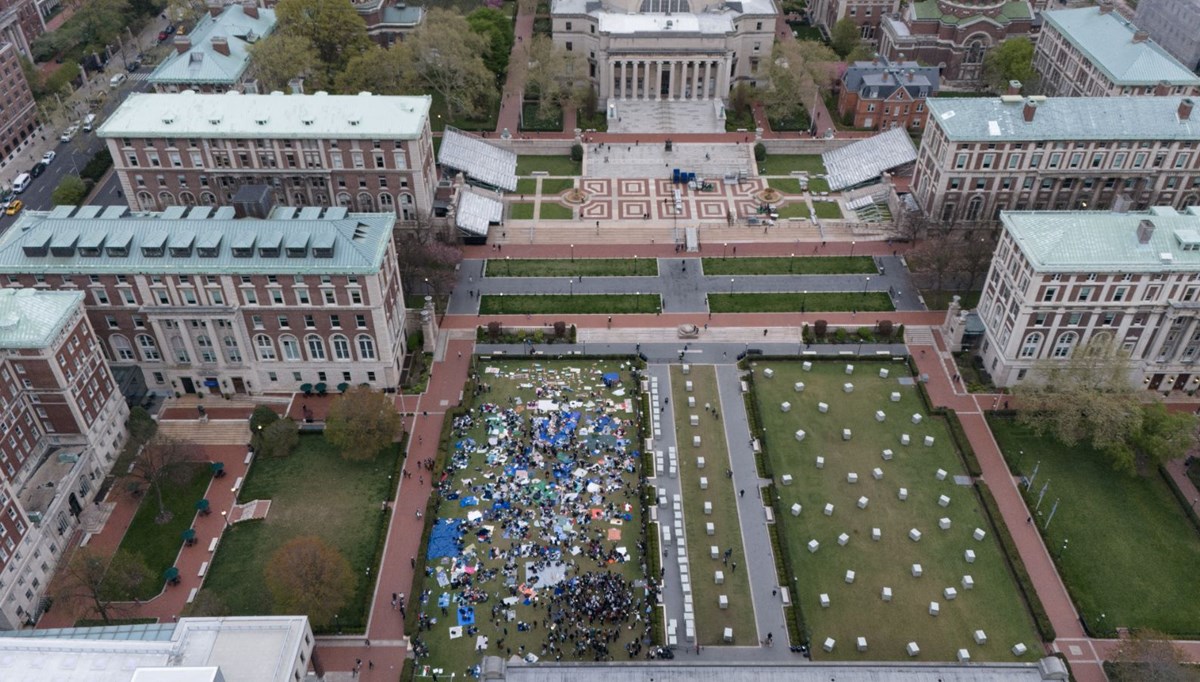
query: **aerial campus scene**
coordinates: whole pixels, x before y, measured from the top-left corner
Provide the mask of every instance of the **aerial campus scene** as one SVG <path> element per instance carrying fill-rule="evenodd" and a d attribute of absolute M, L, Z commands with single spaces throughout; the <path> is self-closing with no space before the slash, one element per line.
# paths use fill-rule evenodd
<path fill-rule="evenodd" d="M 524 681 L 1183 681 L 1200 679 L 1200 370 L 1200 0 L 242 0 L 0 0 L 0 460 L 0 680 L 68 682 Z"/>

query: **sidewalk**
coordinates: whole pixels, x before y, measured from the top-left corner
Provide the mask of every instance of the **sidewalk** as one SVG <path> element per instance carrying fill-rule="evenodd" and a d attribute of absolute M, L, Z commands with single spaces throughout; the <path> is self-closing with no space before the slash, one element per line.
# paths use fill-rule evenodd
<path fill-rule="evenodd" d="M 519 133 L 521 106 L 524 90 L 527 67 L 525 63 L 525 42 L 532 40 L 533 32 L 534 14 L 519 11 L 523 4 L 517 3 L 519 8 L 514 27 L 514 43 L 510 54 L 509 65 L 503 92 L 495 130 L 496 136 L 506 131 L 515 136 Z M 561 133 L 555 135 L 561 137 Z"/>

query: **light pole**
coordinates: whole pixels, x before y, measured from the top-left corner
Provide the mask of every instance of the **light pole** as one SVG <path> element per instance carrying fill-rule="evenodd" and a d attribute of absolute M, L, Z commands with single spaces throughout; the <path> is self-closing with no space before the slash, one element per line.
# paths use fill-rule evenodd
<path fill-rule="evenodd" d="M 506 272 L 506 276 L 511 276 L 511 256 L 505 256 Z"/>
<path fill-rule="evenodd" d="M 801 312 L 802 314 L 806 312 L 806 304 L 807 290 L 804 290 L 802 294 L 801 305 Z"/>
<path fill-rule="evenodd" d="M 223 526 L 226 531 L 230 527 L 230 523 L 228 517 L 228 511 L 222 511 L 221 513 L 223 521 Z"/>
<path fill-rule="evenodd" d="M 1060 559 L 1062 555 L 1068 547 L 1069 543 L 1069 539 L 1065 539 L 1058 553 L 1056 558 Z"/>
<path fill-rule="evenodd" d="M 574 244 L 570 244 L 571 254 L 571 262 L 575 262 L 574 249 Z"/>
<path fill-rule="evenodd" d="M 573 296 L 573 288 L 574 280 L 573 278 L 569 278 L 568 282 L 569 282 L 570 291 L 570 295 Z"/>
<path fill-rule="evenodd" d="M 728 244 L 729 243 L 725 242 L 723 244 L 723 249 L 722 260 L 726 259 Z"/>
<path fill-rule="evenodd" d="M 853 257 L 856 243 L 857 242 L 853 241 L 851 243 L 851 247 L 850 256 Z"/>
<path fill-rule="evenodd" d="M 794 274 L 794 262 L 795 254 L 794 252 L 790 254 L 789 267 L 789 274 Z"/>
<path fill-rule="evenodd" d="M 869 284 L 871 279 L 868 275 L 865 279 L 864 288 L 864 293 L 866 293 L 869 287 Z"/>
<path fill-rule="evenodd" d="M 731 277 L 730 282 L 730 293 L 732 296 L 733 292 L 735 279 Z"/>

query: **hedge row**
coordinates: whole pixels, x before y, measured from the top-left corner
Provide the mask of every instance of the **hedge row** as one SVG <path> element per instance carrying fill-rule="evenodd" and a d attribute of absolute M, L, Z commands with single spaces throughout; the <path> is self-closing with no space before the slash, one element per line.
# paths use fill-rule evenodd
<path fill-rule="evenodd" d="M 1056 632 L 1042 603 L 1020 555 L 1010 531 L 1004 523 L 998 504 L 986 484 L 978 480 L 974 485 L 983 504 L 984 509 L 990 519 L 992 527 L 997 533 L 1006 559 L 1034 619 L 1036 627 L 1044 642 L 1052 642 L 1056 637 Z"/>
<path fill-rule="evenodd" d="M 1181 489 L 1165 467 L 1160 464 L 1159 471 L 1176 497 L 1197 532 L 1200 533 L 1200 515 L 1198 515 L 1191 500 L 1189 500 L 1186 493 Z"/>
<path fill-rule="evenodd" d="M 775 560 L 777 576 L 781 585 L 789 590 L 789 599 L 792 605 L 791 617 L 786 620 L 790 641 L 795 645 L 808 644 L 811 636 L 795 590 L 796 582 L 792 579 L 797 575 L 792 571 L 791 558 L 785 536 L 780 527 L 781 521 L 774 484 L 770 483 L 762 488 L 763 503 L 772 508 L 775 522 L 767 525 Z"/>
<path fill-rule="evenodd" d="M 976 454 L 968 438 L 956 412 L 952 410 L 943 410 L 952 441 L 953 441 L 970 476 L 977 478 L 982 476 L 982 470 Z"/>
<path fill-rule="evenodd" d="M 756 434 L 765 434 L 762 418 L 761 407 L 754 386 L 754 371 L 746 371 L 744 377 L 751 390 L 743 395 L 743 400 L 752 437 Z M 758 473 L 761 478 L 773 478 L 772 468 L 767 453 L 766 437 L 759 437 L 759 452 L 755 456 Z"/>

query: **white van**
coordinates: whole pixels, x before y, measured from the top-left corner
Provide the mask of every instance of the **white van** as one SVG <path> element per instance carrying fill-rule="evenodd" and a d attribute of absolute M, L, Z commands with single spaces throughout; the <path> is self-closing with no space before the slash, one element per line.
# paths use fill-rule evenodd
<path fill-rule="evenodd" d="M 117 88 L 127 80 L 127 75 L 124 73 L 118 73 L 111 77 L 110 82 L 110 88 Z"/>
<path fill-rule="evenodd" d="M 13 183 L 13 191 L 18 194 L 22 193 L 29 187 L 32 178 L 29 173 L 22 173 L 17 176 Z"/>
<path fill-rule="evenodd" d="M 90 113 L 86 115 L 83 121 L 83 131 L 89 133 L 93 130 L 94 123 L 96 119 L 96 114 Z"/>

